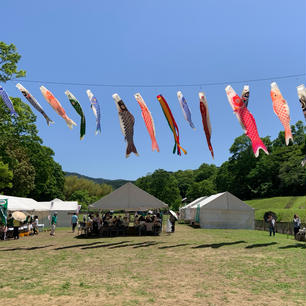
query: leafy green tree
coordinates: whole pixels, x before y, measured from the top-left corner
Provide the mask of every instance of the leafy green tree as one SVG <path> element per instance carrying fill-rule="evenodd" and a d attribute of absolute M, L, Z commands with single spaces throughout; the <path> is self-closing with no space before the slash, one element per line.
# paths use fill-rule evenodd
<path fill-rule="evenodd" d="M 0 190 L 6 188 L 10 188 L 12 187 L 12 183 L 13 173 L 9 168 L 8 164 L 4 164 L 0 159 Z"/>
<path fill-rule="evenodd" d="M 89 205 L 95 202 L 100 198 L 96 196 L 90 196 L 89 192 L 86 190 L 77 190 L 73 192 L 69 200 L 73 201 L 77 201 L 79 205 L 81 205 L 83 210 L 88 208 L 88 204 Z"/>
<path fill-rule="evenodd" d="M 136 185 L 159 199 L 167 204 L 174 209 L 178 209 L 181 203 L 181 198 L 180 191 L 178 187 L 178 183 L 173 174 L 162 169 L 158 169 L 151 175 L 144 178 L 143 177 L 136 180 Z"/>
<path fill-rule="evenodd" d="M 34 166 L 35 170 L 35 188 L 29 195 L 29 196 L 42 201 L 47 201 L 51 199 L 57 198 L 64 199 L 64 193 L 63 193 L 65 178 L 64 173 L 61 166 L 53 160 L 54 153 L 49 147 L 43 146 L 38 143 L 32 143 L 32 145 L 28 148 L 30 153 L 30 163 Z"/>
<path fill-rule="evenodd" d="M 186 170 L 184 171 L 180 170 L 173 173 L 173 174 L 177 182 L 179 190 L 180 190 L 180 194 L 182 198 L 186 198 L 187 196 L 187 191 L 191 184 L 193 183 L 194 179 L 194 171 L 192 170 Z"/>
<path fill-rule="evenodd" d="M 86 208 L 88 204 L 92 203 L 104 196 L 112 192 L 112 187 L 108 185 L 104 184 L 98 184 L 90 180 L 83 178 L 79 178 L 76 176 L 66 176 L 64 186 L 64 195 L 66 200 L 77 200 L 84 204 L 82 205 Z"/>
<path fill-rule="evenodd" d="M 36 117 L 29 106 L 21 101 L 19 98 L 11 98 L 18 115 L 18 118 L 12 118 L 8 109 L 0 98 L 0 157 L 3 162 L 8 165 L 9 169 L 13 174 L 12 185 L 0 189 L 0 191 L 4 192 L 9 195 L 26 196 L 30 196 L 38 200 L 50 200 L 57 197 L 63 198 L 64 175 L 60 165 L 53 160 L 54 152 L 49 148 L 42 145 L 42 141 L 39 137 L 36 125 Z"/>
<path fill-rule="evenodd" d="M 14 44 L 9 44 L 9 45 L 1 41 L 0 42 L 0 82 L 5 82 L 13 78 L 13 77 L 18 78 L 23 77 L 27 74 L 24 70 L 17 70 L 17 65 L 21 57 L 16 50 L 16 48 Z"/>
<path fill-rule="evenodd" d="M 207 196 L 209 196 L 216 193 L 216 187 L 213 181 L 208 179 L 207 180 L 203 180 L 199 182 L 193 182 L 188 189 L 187 194 L 188 202 L 190 202 L 200 197 Z"/>

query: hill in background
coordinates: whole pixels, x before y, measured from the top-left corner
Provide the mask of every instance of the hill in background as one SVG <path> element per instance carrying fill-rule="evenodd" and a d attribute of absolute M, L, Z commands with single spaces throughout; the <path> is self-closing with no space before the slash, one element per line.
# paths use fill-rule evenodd
<path fill-rule="evenodd" d="M 77 176 L 78 178 L 82 178 L 94 181 L 96 183 L 101 184 L 105 184 L 109 185 L 113 187 L 113 189 L 116 189 L 128 182 L 132 182 L 133 183 L 135 181 L 131 181 L 122 179 L 111 180 L 102 178 L 94 178 L 83 175 L 78 173 L 70 172 L 65 172 L 65 175 L 68 176 Z"/>
<path fill-rule="evenodd" d="M 276 213 L 278 217 L 277 221 L 292 222 L 294 214 L 298 214 L 302 222 L 306 222 L 306 196 L 293 196 L 291 197 L 276 197 L 244 201 L 249 205 L 255 209 L 255 220 L 262 220 L 265 212 L 270 210 Z"/>

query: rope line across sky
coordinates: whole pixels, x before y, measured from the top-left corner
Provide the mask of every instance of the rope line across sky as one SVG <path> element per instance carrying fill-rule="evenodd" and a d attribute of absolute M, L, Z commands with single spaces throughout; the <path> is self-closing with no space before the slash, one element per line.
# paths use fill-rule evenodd
<path fill-rule="evenodd" d="M 150 84 L 152 85 L 146 84 L 109 84 L 89 83 L 67 82 L 56 82 L 52 81 L 32 80 L 23 79 L 22 82 L 33 83 L 40 83 L 58 85 L 83 86 L 102 87 L 119 87 L 124 88 L 122 87 L 128 88 L 139 87 L 146 88 L 144 87 L 150 88 L 159 87 L 163 88 L 180 87 L 191 87 L 212 86 L 232 84 L 249 83 L 265 81 L 274 80 L 305 77 L 305 72 L 300 74 L 296 74 L 270 77 L 253 79 L 234 81 L 210 82 L 203 83 L 181 84 Z M 13 79 L 9 81 L 18 82 L 22 79 Z"/>

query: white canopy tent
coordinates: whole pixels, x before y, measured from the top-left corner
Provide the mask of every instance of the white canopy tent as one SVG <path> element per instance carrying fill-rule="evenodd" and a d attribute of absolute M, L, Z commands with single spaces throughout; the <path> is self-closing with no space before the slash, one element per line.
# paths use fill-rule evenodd
<path fill-rule="evenodd" d="M 106 210 L 114 210 L 137 211 L 143 211 L 151 209 L 168 209 L 168 205 L 163 202 L 155 197 L 129 182 L 99 200 L 88 207 L 93 209 Z"/>
<path fill-rule="evenodd" d="M 47 211 L 45 208 L 40 205 L 40 203 L 31 198 L 25 198 L 12 196 L 0 195 L 0 199 L 7 199 L 8 201 L 8 211 L 18 211 L 29 212 L 43 211 Z"/>
<path fill-rule="evenodd" d="M 57 227 L 67 227 L 71 226 L 71 218 L 73 214 L 74 213 L 78 213 L 79 209 L 77 201 L 63 201 L 59 199 L 54 199 L 54 200 L 47 202 L 38 202 L 41 206 L 43 208 L 48 211 L 48 215 L 57 212 Z M 49 220 L 48 217 L 44 216 L 42 221 L 45 225 L 49 224 Z"/>
<path fill-rule="evenodd" d="M 227 191 L 222 193 L 216 194 L 206 198 L 198 203 L 198 205 L 194 205 L 192 209 L 197 210 L 195 209 L 200 209 L 200 227 L 203 228 L 235 229 L 254 229 L 255 225 L 254 216 L 254 209 Z"/>
<path fill-rule="evenodd" d="M 199 198 L 198 198 L 190 203 L 181 208 L 180 209 L 180 219 L 185 220 L 183 221 L 187 222 L 191 221 L 194 218 L 193 213 L 192 207 L 193 207 L 199 203 L 201 201 L 206 198 L 208 197 L 204 196 Z"/>
<path fill-rule="evenodd" d="M 46 227 L 49 223 L 48 215 L 49 215 L 57 211 L 58 215 L 58 221 L 57 226 L 61 227 L 65 227 L 70 226 L 71 222 L 71 217 L 74 212 L 77 213 L 78 211 L 78 202 L 74 201 L 63 201 L 59 199 L 55 199 L 51 201 L 45 202 L 38 202 L 33 199 L 29 198 L 16 197 L 12 196 L 0 195 L 0 199 L 8 199 L 8 211 L 12 212 L 15 211 L 21 211 L 31 215 L 37 215 L 39 218 L 39 223 L 44 224 Z"/>

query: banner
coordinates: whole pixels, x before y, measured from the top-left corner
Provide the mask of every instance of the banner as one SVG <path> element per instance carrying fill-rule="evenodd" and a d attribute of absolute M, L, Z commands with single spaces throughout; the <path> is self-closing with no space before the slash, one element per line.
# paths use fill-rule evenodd
<path fill-rule="evenodd" d="M 1 199 L 0 202 L 0 223 L 6 225 L 7 225 L 7 212 L 8 200 L 6 199 Z"/>

